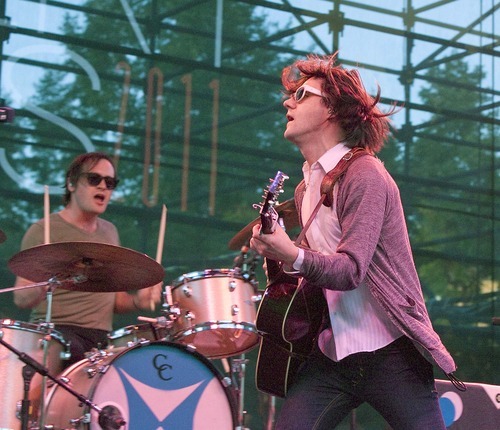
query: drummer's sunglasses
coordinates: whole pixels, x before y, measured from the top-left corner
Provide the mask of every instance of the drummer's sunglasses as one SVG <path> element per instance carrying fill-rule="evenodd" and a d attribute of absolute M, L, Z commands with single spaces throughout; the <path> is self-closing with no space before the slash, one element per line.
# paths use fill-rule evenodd
<path fill-rule="evenodd" d="M 108 176 L 101 176 L 100 174 L 92 172 L 84 172 L 79 176 L 85 176 L 87 181 L 90 186 L 98 186 L 103 179 L 105 182 L 107 190 L 114 190 L 118 184 L 119 180 L 116 178 Z"/>

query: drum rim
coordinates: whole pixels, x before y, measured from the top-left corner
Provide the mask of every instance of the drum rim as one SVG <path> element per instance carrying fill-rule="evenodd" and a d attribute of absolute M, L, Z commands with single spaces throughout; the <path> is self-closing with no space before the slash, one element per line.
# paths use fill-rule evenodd
<path fill-rule="evenodd" d="M 206 321 L 200 324 L 193 325 L 188 328 L 183 330 L 179 330 L 178 332 L 174 333 L 174 337 L 180 332 L 188 330 L 195 328 L 202 328 L 194 331 L 199 332 L 209 330 L 215 330 L 211 328 L 206 329 L 205 327 L 208 326 L 212 327 L 217 326 L 229 326 L 221 328 L 241 328 L 247 331 L 254 332 L 258 334 L 255 324 L 253 324 L 246 322 L 241 322 L 225 320 L 218 320 L 216 321 Z M 240 326 L 248 326 L 249 330 L 244 327 L 237 327 Z"/>
<path fill-rule="evenodd" d="M 153 324 L 149 323 L 143 323 L 141 324 L 133 324 L 122 327 L 112 331 L 108 334 L 108 339 L 111 340 L 115 339 L 115 334 L 116 336 L 119 332 L 121 337 L 123 336 L 132 334 L 135 331 L 137 331 L 142 327 L 147 327 L 150 331 Z M 137 330 L 133 329 L 137 327 Z"/>
<path fill-rule="evenodd" d="M 201 279 L 208 278 L 212 278 L 225 277 L 239 279 L 247 282 L 244 278 L 241 273 L 240 273 L 234 269 L 224 268 L 206 269 L 202 271 L 195 271 L 184 274 L 175 279 L 172 283 L 173 287 L 177 287 L 183 284 L 187 281 L 195 281 Z"/>
<path fill-rule="evenodd" d="M 0 319 L 0 329 L 5 328 L 18 329 L 36 334 L 47 335 L 49 330 L 42 330 L 40 327 L 40 323 L 29 322 L 7 318 L 3 319 Z M 64 339 L 63 334 L 53 327 L 50 332 L 50 337 L 62 344 L 63 346 L 67 346 L 68 344 Z M 12 323 L 4 323 L 4 321 L 9 321 Z"/>
<path fill-rule="evenodd" d="M 255 335 L 256 341 L 247 347 L 242 349 L 238 349 L 234 352 L 226 353 L 223 352 L 214 354 L 207 355 L 206 353 L 199 353 L 205 356 L 213 359 L 226 358 L 231 357 L 245 353 L 252 350 L 259 344 L 260 340 L 260 335 L 255 326 L 248 323 L 243 322 L 235 324 L 240 326 L 247 325 L 252 329 L 249 330 L 243 329 L 248 332 Z M 172 337 L 173 340 L 182 344 L 182 338 L 192 335 L 195 335 L 205 331 L 214 331 L 213 327 L 214 323 L 205 323 L 190 327 L 187 329 L 181 330 L 173 334 Z M 184 345 L 190 345 L 195 348 L 197 348 L 195 344 L 186 342 Z M 234 323 L 232 327 L 226 327 L 229 328 L 243 328 L 241 327 L 235 327 Z M 211 328 L 208 328 L 205 326 L 210 324 Z"/>

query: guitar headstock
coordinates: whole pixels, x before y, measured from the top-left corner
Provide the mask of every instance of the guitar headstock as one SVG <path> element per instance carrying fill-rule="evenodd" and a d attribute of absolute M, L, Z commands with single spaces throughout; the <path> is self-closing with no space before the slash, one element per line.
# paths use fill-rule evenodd
<path fill-rule="evenodd" d="M 270 178 L 270 184 L 264 192 L 262 204 L 255 204 L 253 208 L 259 209 L 262 227 L 261 229 L 262 233 L 267 234 L 273 233 L 276 227 L 276 224 L 278 220 L 278 215 L 274 207 L 277 202 L 279 194 L 283 193 L 283 184 L 285 180 L 289 178 L 285 173 L 278 171 L 273 179 Z"/>

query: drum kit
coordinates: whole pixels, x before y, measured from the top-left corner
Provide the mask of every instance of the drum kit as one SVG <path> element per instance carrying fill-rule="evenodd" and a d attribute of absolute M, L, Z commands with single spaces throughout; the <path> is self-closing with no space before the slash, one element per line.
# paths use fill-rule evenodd
<path fill-rule="evenodd" d="M 241 268 L 209 270 L 185 274 L 165 288 L 161 316 L 157 318 L 138 317 L 140 324 L 124 327 L 109 334 L 109 346 L 104 350 L 89 351 L 87 358 L 63 370 L 63 361 L 68 358 L 69 348 L 62 336 L 54 328 L 50 315 L 52 292 L 55 288 L 93 292 L 117 292 L 145 288 L 163 282 L 164 268 L 147 256 L 125 248 L 88 242 L 63 242 L 38 246 L 22 251 L 8 261 L 12 273 L 37 283 L 17 288 L 47 287 L 47 321 L 35 324 L 6 319 L 0 320 L 0 374 L 3 382 L 0 413 L 0 429 L 55 429 L 184 428 L 203 429 L 210 422 L 210 428 L 225 429 L 242 428 L 243 413 L 244 353 L 258 345 L 259 337 L 254 326 L 256 303 L 259 299 L 253 279 Z M 221 359 L 227 367 L 231 357 L 230 377 L 224 377 L 210 360 Z M 1 291 L 12 291 L 15 287 Z"/>
<path fill-rule="evenodd" d="M 105 349 L 89 351 L 84 359 L 64 369 L 64 361 L 70 357 L 69 346 L 51 321 L 52 295 L 56 288 L 75 291 L 96 292 L 132 291 L 162 284 L 165 272 L 159 263 L 145 255 L 123 247 L 91 242 L 63 242 L 41 245 L 21 251 L 8 261 L 12 273 L 35 283 L 0 290 L 2 293 L 24 288 L 45 287 L 47 292 L 46 320 L 37 324 L 0 318 L 0 377 L 4 385 L 0 398 L 0 429 L 31 430 L 175 428 L 180 429 L 246 429 L 244 405 L 245 354 L 258 345 L 260 338 L 255 327 L 256 305 L 261 299 L 255 278 L 256 255 L 246 247 L 257 219 L 246 226 L 228 243 L 231 250 L 242 249 L 232 269 L 212 269 L 184 274 L 164 287 L 161 316 L 154 318 L 138 316 L 139 324 L 124 327 L 108 335 L 109 344 Z M 289 201 L 275 207 L 287 224 L 298 225 L 293 205 Z M 217 367 L 213 360 L 220 360 L 224 373 Z"/>

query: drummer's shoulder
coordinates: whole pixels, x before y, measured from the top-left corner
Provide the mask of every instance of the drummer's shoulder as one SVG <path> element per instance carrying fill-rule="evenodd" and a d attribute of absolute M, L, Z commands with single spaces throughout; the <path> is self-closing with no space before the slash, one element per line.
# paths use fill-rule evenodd
<path fill-rule="evenodd" d="M 39 220 L 34 223 L 30 225 L 24 234 L 21 243 L 21 249 L 23 250 L 43 243 L 44 228 L 44 224 L 43 220 Z"/>
<path fill-rule="evenodd" d="M 97 230 L 100 234 L 109 235 L 112 237 L 116 237 L 118 240 L 119 234 L 117 228 L 112 222 L 105 219 L 99 217 L 97 220 L 98 224 L 97 225 Z"/>

